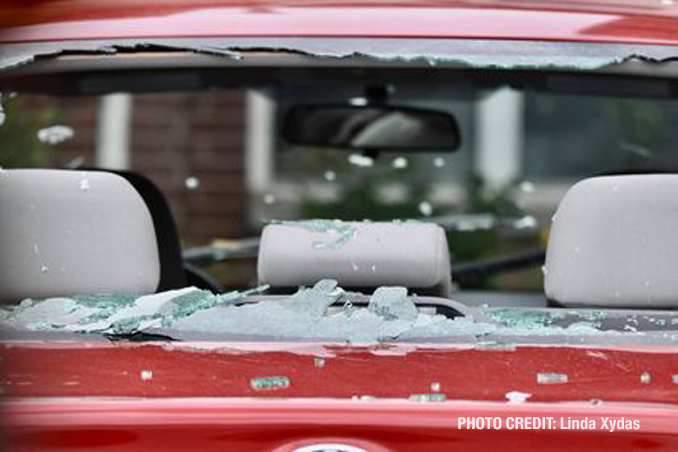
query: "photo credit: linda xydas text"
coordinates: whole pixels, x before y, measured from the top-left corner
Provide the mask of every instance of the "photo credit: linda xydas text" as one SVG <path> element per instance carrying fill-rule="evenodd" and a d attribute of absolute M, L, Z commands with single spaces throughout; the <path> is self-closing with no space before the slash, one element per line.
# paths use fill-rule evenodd
<path fill-rule="evenodd" d="M 485 417 L 457 417 L 457 428 L 464 430 L 499 430 L 503 429 L 510 430 L 599 430 L 612 432 L 623 431 L 632 431 L 640 429 L 640 421 L 636 419 L 603 417 L 573 417 L 523 416 L 495 417 L 489 416 Z"/>

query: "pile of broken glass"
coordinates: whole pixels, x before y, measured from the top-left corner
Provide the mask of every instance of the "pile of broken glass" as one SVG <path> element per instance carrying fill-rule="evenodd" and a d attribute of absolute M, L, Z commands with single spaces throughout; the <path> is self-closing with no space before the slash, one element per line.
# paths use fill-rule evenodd
<path fill-rule="evenodd" d="M 64 331 L 113 335 L 125 335 L 148 331 L 170 331 L 172 337 L 181 336 L 181 332 L 193 332 L 261 336 L 276 338 L 327 339 L 354 342 L 368 342 L 466 335 L 481 336 L 494 333 L 515 332 L 516 325 L 509 314 L 493 315 L 489 310 L 484 320 L 463 316 L 451 318 L 438 314 L 420 311 L 405 287 L 380 287 L 375 290 L 365 308 L 354 305 L 357 294 L 345 291 L 333 280 L 323 280 L 309 288 L 300 288 L 294 295 L 268 298 L 263 294 L 267 287 L 216 295 L 208 291 L 191 287 L 149 295 L 94 295 L 52 298 L 41 300 L 26 299 L 13 308 L 0 310 L 0 327 L 37 331 Z M 609 332 L 598 330 L 593 320 L 563 328 L 548 324 L 548 320 L 538 316 L 522 317 L 521 334 L 601 334 Z"/>

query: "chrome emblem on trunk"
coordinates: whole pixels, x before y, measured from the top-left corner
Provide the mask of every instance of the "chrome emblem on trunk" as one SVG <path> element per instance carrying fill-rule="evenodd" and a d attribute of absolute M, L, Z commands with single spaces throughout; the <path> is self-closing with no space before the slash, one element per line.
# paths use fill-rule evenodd
<path fill-rule="evenodd" d="M 292 452 L 368 452 L 364 450 L 364 449 L 350 445 L 334 443 L 325 443 L 321 444 L 317 444 L 305 446 L 296 449 Z"/>

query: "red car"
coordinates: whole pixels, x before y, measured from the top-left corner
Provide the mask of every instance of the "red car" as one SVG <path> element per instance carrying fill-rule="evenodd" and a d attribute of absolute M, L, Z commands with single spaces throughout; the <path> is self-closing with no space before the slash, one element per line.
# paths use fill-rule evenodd
<path fill-rule="evenodd" d="M 6 450 L 211 450 L 337 452 L 473 450 L 672 450 L 678 446 L 678 155 L 674 150 L 678 115 L 678 9 L 671 0 L 511 1 L 292 1 L 122 1 L 47 0 L 7 3 L 0 8 L 0 284 L 0 342 L 3 444 Z"/>

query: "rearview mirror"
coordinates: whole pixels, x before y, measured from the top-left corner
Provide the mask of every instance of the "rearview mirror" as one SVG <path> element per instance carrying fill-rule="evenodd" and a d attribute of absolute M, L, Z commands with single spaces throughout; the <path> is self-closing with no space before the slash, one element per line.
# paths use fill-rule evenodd
<path fill-rule="evenodd" d="M 407 107 L 384 105 L 355 106 L 347 105 L 302 105 L 289 108 L 285 114 L 282 133 L 285 140 L 292 144 L 307 146 L 328 147 L 367 151 L 454 151 L 460 146 L 460 135 L 456 119 L 451 114 L 438 111 Z"/>

